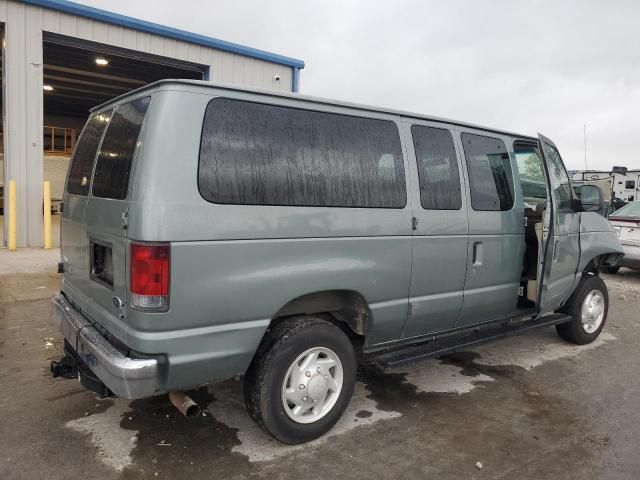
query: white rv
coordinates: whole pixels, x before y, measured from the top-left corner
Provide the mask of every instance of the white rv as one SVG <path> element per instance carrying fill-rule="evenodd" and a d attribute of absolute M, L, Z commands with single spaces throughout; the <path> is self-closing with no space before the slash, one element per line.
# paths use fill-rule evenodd
<path fill-rule="evenodd" d="M 603 185 L 611 182 L 611 188 L 613 196 L 628 202 L 634 201 L 640 199 L 640 170 L 627 170 L 624 172 L 615 168 L 614 171 L 594 171 L 590 170 L 584 171 L 574 171 L 571 176 L 572 180 L 581 181 L 597 184 L 604 190 Z"/>

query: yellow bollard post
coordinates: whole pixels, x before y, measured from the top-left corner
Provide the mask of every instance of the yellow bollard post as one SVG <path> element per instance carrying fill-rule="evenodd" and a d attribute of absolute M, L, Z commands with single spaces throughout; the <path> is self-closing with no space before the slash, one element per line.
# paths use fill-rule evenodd
<path fill-rule="evenodd" d="M 12 251 L 16 251 L 17 231 L 16 224 L 17 220 L 16 215 L 16 184 L 14 180 L 9 180 L 9 193 L 8 200 L 9 204 L 8 215 L 8 250 Z"/>
<path fill-rule="evenodd" d="M 43 187 L 44 219 L 43 223 L 44 227 L 44 249 L 51 249 L 51 181 L 44 181 Z"/>

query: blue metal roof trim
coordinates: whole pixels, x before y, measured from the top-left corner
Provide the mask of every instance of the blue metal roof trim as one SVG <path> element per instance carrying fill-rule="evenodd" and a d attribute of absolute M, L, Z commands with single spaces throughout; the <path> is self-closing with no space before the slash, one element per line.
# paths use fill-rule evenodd
<path fill-rule="evenodd" d="M 246 56 L 299 69 L 304 68 L 305 63 L 301 60 L 276 54 L 210 37 L 122 15 L 64 0 L 22 0 L 23 3 L 72 14 L 158 35 Z"/>

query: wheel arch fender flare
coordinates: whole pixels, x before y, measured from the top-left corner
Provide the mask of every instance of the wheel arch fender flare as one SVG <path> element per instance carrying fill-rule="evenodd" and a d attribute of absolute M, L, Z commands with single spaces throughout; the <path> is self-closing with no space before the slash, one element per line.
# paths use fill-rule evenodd
<path fill-rule="evenodd" d="M 313 292 L 296 297 L 285 304 L 273 315 L 270 327 L 284 319 L 296 315 L 310 315 L 327 314 L 329 320 L 347 325 L 352 332 L 361 336 L 365 336 L 369 328 L 372 314 L 369 304 L 363 295 L 356 290 L 329 290 Z"/>

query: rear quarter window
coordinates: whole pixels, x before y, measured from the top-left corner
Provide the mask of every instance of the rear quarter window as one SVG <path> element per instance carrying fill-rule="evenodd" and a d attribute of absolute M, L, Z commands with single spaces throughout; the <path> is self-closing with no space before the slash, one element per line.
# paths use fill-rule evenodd
<path fill-rule="evenodd" d="M 390 121 L 219 98 L 209 102 L 204 120 L 199 163 L 198 184 L 201 195 L 210 202 L 226 204 L 344 207 L 403 208 L 406 204 L 406 189 L 404 165 L 399 134 L 396 124 Z"/>
<path fill-rule="evenodd" d="M 93 182 L 92 193 L 94 197 L 99 197 L 117 199 L 123 199 L 127 196 L 129 181 L 133 158 L 135 153 L 143 120 L 150 101 L 150 97 L 146 97 L 119 106 L 113 114 L 102 143 L 96 164 Z"/>

